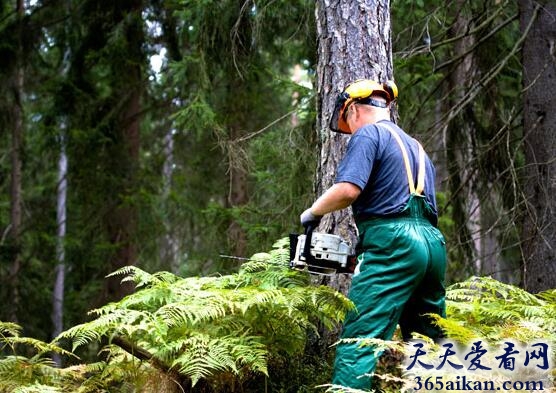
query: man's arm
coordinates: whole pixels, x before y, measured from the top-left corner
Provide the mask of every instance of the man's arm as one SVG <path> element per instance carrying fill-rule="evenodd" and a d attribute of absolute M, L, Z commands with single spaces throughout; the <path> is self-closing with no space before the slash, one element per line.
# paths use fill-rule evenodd
<path fill-rule="evenodd" d="M 331 187 L 313 203 L 310 209 L 311 213 L 316 216 L 323 216 L 323 215 L 334 211 L 343 209 L 351 205 L 361 193 L 361 189 L 354 184 L 347 182 L 341 182 L 335 184 Z"/>

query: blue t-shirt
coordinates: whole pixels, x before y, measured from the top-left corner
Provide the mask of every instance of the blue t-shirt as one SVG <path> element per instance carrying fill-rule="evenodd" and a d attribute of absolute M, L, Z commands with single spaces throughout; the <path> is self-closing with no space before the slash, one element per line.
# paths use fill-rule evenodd
<path fill-rule="evenodd" d="M 386 124 L 399 135 L 406 148 L 414 179 L 414 186 L 417 182 L 418 170 L 418 142 L 407 134 L 395 124 L 385 119 L 374 124 L 364 126 L 351 136 L 346 153 L 338 168 L 335 183 L 346 182 L 354 184 L 360 188 L 362 192 L 352 205 L 354 216 L 357 221 L 363 220 L 373 217 L 385 217 L 398 214 L 403 210 L 410 197 L 408 181 L 402 153 L 397 142 L 385 126 L 380 124 Z M 434 211 L 433 225 L 436 225 L 437 213 L 435 194 L 435 169 L 427 154 L 425 160 L 426 166 L 424 194 L 428 203 Z"/>

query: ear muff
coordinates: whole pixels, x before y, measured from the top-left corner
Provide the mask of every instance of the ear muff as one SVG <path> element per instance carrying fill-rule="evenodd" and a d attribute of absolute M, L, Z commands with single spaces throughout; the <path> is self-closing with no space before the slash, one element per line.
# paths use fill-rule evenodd
<path fill-rule="evenodd" d="M 396 84 L 391 80 L 387 80 L 383 85 L 384 90 L 387 92 L 390 97 L 390 101 L 394 101 L 398 96 L 398 89 Z"/>

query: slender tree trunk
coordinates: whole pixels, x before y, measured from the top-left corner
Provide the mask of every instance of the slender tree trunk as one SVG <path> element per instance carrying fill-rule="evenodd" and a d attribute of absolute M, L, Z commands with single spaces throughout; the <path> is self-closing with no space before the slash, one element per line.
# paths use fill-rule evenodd
<path fill-rule="evenodd" d="M 250 199 L 248 185 L 248 171 L 245 156 L 246 143 L 239 140 L 248 133 L 251 124 L 249 117 L 251 110 L 246 102 L 234 99 L 234 95 L 248 95 L 249 86 L 240 75 L 235 75 L 230 84 L 228 99 L 229 103 L 223 112 L 232 114 L 227 121 L 228 135 L 226 150 L 228 157 L 229 188 L 227 198 L 227 208 L 240 208 L 246 205 Z M 246 257 L 247 247 L 247 233 L 240 223 L 239 217 L 232 217 L 227 230 L 227 235 L 233 255 L 240 257 Z M 248 57 L 248 52 L 240 50 L 238 56 L 240 64 L 245 62 Z M 246 19 L 243 15 L 241 18 L 242 28 L 249 32 Z M 243 45 L 250 39 L 246 34 L 237 40 Z M 230 74 L 238 72 L 235 68 L 230 68 Z"/>
<path fill-rule="evenodd" d="M 180 251 L 182 247 L 182 234 L 187 226 L 183 222 L 176 225 L 171 217 L 167 217 L 164 221 L 165 232 L 160 240 L 160 259 L 164 266 L 169 266 L 171 272 L 177 275 L 180 274 L 183 260 Z M 181 50 L 186 50 L 180 46 L 180 41 L 178 35 L 179 30 L 177 17 L 168 9 L 163 0 L 154 0 L 150 2 L 156 14 L 160 15 L 163 33 L 164 45 L 167 50 L 166 55 L 169 62 L 180 62 L 182 58 Z M 170 211 L 170 196 L 172 191 L 175 162 L 175 158 L 174 154 L 175 148 L 174 137 L 177 132 L 172 121 L 168 125 L 168 130 L 164 137 L 164 163 L 162 171 L 163 183 L 163 200 L 167 210 Z M 173 99 L 168 112 L 175 112 L 180 105 Z"/>
<path fill-rule="evenodd" d="M 229 183 L 228 206 L 233 208 L 238 207 L 240 208 L 249 202 L 248 186 L 247 181 L 247 170 L 241 156 L 243 154 L 240 146 L 237 150 L 234 145 L 234 141 L 244 136 L 239 127 L 232 126 L 230 134 L 231 142 L 231 146 L 228 150 L 229 157 L 228 161 L 229 165 Z M 228 238 L 232 245 L 233 254 L 239 257 L 246 257 L 247 237 L 245 231 L 241 226 L 237 219 L 233 218 L 228 228 Z"/>
<path fill-rule="evenodd" d="M 536 292 L 556 287 L 556 135 L 554 131 L 556 127 L 556 39 L 556 5 L 553 0 L 534 1 L 530 0 L 519 0 L 521 29 L 525 31 L 531 23 L 531 29 L 524 42 L 522 51 L 523 59 L 524 108 L 525 164 L 525 183 L 524 192 L 526 199 L 526 208 L 523 225 L 523 282 L 526 290 Z"/>
<path fill-rule="evenodd" d="M 164 221 L 165 232 L 160 242 L 160 258 L 162 262 L 170 267 L 170 271 L 177 275 L 180 273 L 180 255 L 179 257 L 180 243 L 176 231 L 171 219 L 166 218 Z M 165 159 L 162 171 L 163 181 L 163 199 L 166 204 L 169 201 L 172 188 L 172 181 L 175 162 L 174 157 L 174 138 L 175 128 L 170 128 L 164 137 L 164 155 Z"/>
<path fill-rule="evenodd" d="M 11 162 L 12 166 L 11 181 L 11 210 L 10 214 L 11 222 L 11 228 L 10 230 L 14 253 L 10 270 L 10 282 L 12 287 L 11 296 L 11 306 L 10 319 L 16 323 L 18 320 L 17 311 L 20 303 L 19 286 L 19 273 L 21 266 L 21 235 L 22 213 L 22 161 L 21 156 L 23 133 L 23 111 L 21 103 L 21 95 L 23 80 L 23 71 L 18 69 L 14 89 L 15 100 L 12 113 L 13 117 L 12 141 Z"/>
<path fill-rule="evenodd" d="M 67 183 L 68 161 L 65 146 L 65 122 L 62 128 L 62 133 L 60 145 L 60 153 L 58 165 L 57 207 L 57 235 L 56 252 L 57 264 L 55 268 L 55 279 L 53 293 L 53 307 L 52 311 L 53 333 L 53 338 L 57 337 L 63 330 L 63 320 L 65 280 L 66 273 L 65 256 L 65 246 L 64 244 L 66 232 L 66 211 L 67 189 Z M 53 359 L 58 366 L 61 366 L 62 359 L 58 354 L 54 354 Z"/>
<path fill-rule="evenodd" d="M 60 120 L 60 147 L 58 163 L 57 206 L 57 231 L 56 254 L 57 264 L 54 271 L 55 277 L 52 302 L 52 318 L 53 328 L 52 337 L 55 338 L 64 330 L 64 301 L 65 295 L 66 261 L 65 246 L 67 214 L 68 162 L 68 156 L 66 148 L 67 142 L 67 133 L 69 120 L 69 116 L 63 116 Z M 70 43 L 66 42 L 60 75 L 66 78 L 71 66 L 71 50 Z M 62 355 L 53 352 L 52 357 L 53 361 L 60 367 L 62 366 Z M 65 0 L 65 8 L 67 15 L 71 15 L 72 0 Z M 65 32 L 69 37 L 70 31 L 69 24 L 66 24 Z"/>
<path fill-rule="evenodd" d="M 11 184 L 10 195 L 11 199 L 10 218 L 10 233 L 14 252 L 12 256 L 12 263 L 10 267 L 11 303 L 9 319 L 14 322 L 18 322 L 18 310 L 20 303 L 19 280 L 19 274 L 21 267 L 21 236 L 22 214 L 22 151 L 24 130 L 23 111 L 23 95 L 24 75 L 22 53 L 23 48 L 22 35 L 22 21 L 24 14 L 24 5 L 23 0 L 17 0 L 16 5 L 16 11 L 18 18 L 18 43 L 15 76 L 13 83 L 13 96 L 12 117 L 13 121 L 12 136 L 11 165 Z"/>

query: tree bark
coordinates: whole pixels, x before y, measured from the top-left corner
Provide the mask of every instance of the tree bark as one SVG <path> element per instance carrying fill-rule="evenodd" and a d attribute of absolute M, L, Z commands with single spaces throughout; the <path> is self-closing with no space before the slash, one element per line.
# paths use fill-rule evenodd
<path fill-rule="evenodd" d="M 137 211 L 135 206 L 126 201 L 126 197 L 133 197 L 136 186 L 136 172 L 138 167 L 139 141 L 139 129 L 140 91 L 133 91 L 129 99 L 127 111 L 123 120 L 122 135 L 123 146 L 125 151 L 123 161 L 127 161 L 126 170 L 122 179 L 123 189 L 119 197 L 118 206 L 111 212 L 110 217 L 106 217 L 108 224 L 108 230 L 111 244 L 116 245 L 116 251 L 112 257 L 110 263 L 111 270 L 115 271 L 125 266 L 135 265 L 137 258 L 137 249 L 134 237 L 137 227 Z M 106 283 L 107 296 L 108 300 L 120 299 L 133 291 L 133 287 L 130 283 L 122 284 L 119 277 L 110 277 Z"/>
<path fill-rule="evenodd" d="M 340 1 L 318 0 L 316 6 L 316 14 L 318 41 L 317 88 L 317 120 L 316 125 L 320 150 L 320 156 L 316 179 L 316 193 L 318 197 L 333 184 L 337 167 L 345 152 L 348 140 L 347 136 L 329 131 L 329 122 L 334 109 L 337 96 L 350 82 L 363 78 L 385 81 L 393 78 L 392 51 L 389 1 L 383 0 Z M 357 230 L 350 208 L 325 215 L 319 227 L 319 232 L 334 233 L 350 241 L 354 246 L 357 242 Z M 330 279 L 324 278 L 321 283 L 326 284 L 347 295 L 351 281 L 351 276 L 340 273 Z M 314 349 L 326 354 L 328 346 L 336 341 L 338 333 L 325 330 L 321 334 L 322 338 Z"/>
<path fill-rule="evenodd" d="M 316 180 L 316 194 L 320 195 L 333 184 L 337 167 L 345 152 L 348 138 L 342 134 L 332 133 L 329 128 L 329 123 L 335 104 L 336 97 L 346 85 L 355 80 L 365 78 L 383 81 L 393 78 L 391 42 L 390 10 L 388 1 L 367 0 L 343 2 L 333 2 L 326 0 L 318 0 L 316 11 L 318 42 L 317 89 L 317 130 L 321 153 Z M 318 230 L 329 233 L 336 233 L 355 244 L 357 240 L 357 232 L 350 208 L 324 216 L 324 218 Z M 341 277 L 338 283 L 331 283 L 346 294 L 349 283 L 348 277 Z"/>
<path fill-rule="evenodd" d="M 528 291 L 537 292 L 556 287 L 556 161 L 555 157 L 556 147 L 556 113 L 554 109 L 556 105 L 556 4 L 551 0 L 538 1 L 526 0 L 519 0 L 521 29 L 525 32 L 530 24 L 531 28 L 524 42 L 522 50 L 523 61 L 524 111 L 524 129 L 525 179 L 524 190 L 526 210 L 524 216 L 522 233 L 523 241 L 523 285 Z"/>
<path fill-rule="evenodd" d="M 243 132 L 240 131 L 240 127 L 232 124 L 230 132 L 230 144 L 228 150 L 229 192 L 227 200 L 229 208 L 240 208 L 246 205 L 249 201 L 248 185 L 247 178 L 248 174 L 242 156 L 243 152 L 241 146 L 235 147 L 235 141 L 243 136 Z M 236 218 L 233 218 L 228 228 L 228 238 L 232 246 L 233 254 L 239 257 L 246 257 L 247 245 L 247 236 L 245 231 Z M 242 113 L 243 109 L 237 112 Z"/>
<path fill-rule="evenodd" d="M 160 258 L 164 265 L 170 267 L 170 271 L 176 275 L 180 275 L 180 259 L 179 255 L 180 245 L 176 230 L 171 220 L 166 217 L 163 222 L 165 231 L 160 241 Z M 163 199 L 167 207 L 172 188 L 172 182 L 175 162 L 174 155 L 174 133 L 177 131 L 171 126 L 164 136 L 164 162 L 162 171 L 163 183 Z"/>

